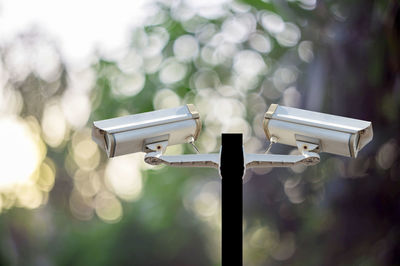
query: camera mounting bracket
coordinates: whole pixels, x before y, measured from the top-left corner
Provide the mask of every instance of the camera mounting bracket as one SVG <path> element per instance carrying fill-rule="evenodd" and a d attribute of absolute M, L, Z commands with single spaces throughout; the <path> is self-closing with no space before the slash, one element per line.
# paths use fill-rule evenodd
<path fill-rule="evenodd" d="M 318 150 L 318 145 L 302 141 L 297 141 L 296 143 L 301 155 L 262 154 L 243 153 L 244 157 L 244 163 L 246 168 L 284 167 L 291 167 L 299 164 L 308 166 L 317 164 L 320 160 L 320 156 L 313 151 Z M 206 167 L 219 169 L 221 153 L 203 154 L 166 155 L 163 155 L 168 145 L 168 141 L 162 141 L 160 142 L 152 143 L 146 145 L 146 150 L 150 151 L 145 156 L 144 161 L 151 165 L 158 165 L 163 164 L 178 167 Z"/>

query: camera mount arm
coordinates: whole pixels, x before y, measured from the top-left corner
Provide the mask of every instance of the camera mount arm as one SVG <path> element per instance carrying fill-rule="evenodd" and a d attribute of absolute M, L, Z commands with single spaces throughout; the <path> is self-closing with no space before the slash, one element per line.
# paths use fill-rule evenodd
<path fill-rule="evenodd" d="M 150 152 L 146 154 L 144 159 L 147 164 L 154 165 L 165 164 L 170 166 L 181 167 L 204 167 L 217 168 L 217 170 L 219 166 L 220 156 L 219 154 L 197 154 L 175 155 L 163 155 L 168 145 L 168 141 L 164 141 L 162 142 L 154 143 L 146 145 L 146 149 L 150 150 Z"/>
<path fill-rule="evenodd" d="M 320 156 L 316 153 L 314 151 L 318 149 L 318 145 L 301 141 L 297 141 L 296 143 L 299 151 L 301 152 L 301 155 L 289 155 L 267 154 L 244 154 L 246 168 L 255 168 L 278 167 L 291 167 L 297 165 L 306 165 L 308 166 L 317 164 L 320 160 Z"/>
<path fill-rule="evenodd" d="M 317 150 L 318 145 L 301 141 L 297 141 L 297 146 L 302 155 L 289 155 L 267 154 L 252 154 L 244 153 L 244 163 L 246 168 L 285 167 L 291 167 L 297 165 L 316 165 L 320 160 L 320 156 L 313 151 Z M 206 167 L 219 169 L 220 163 L 220 154 L 198 154 L 176 155 L 163 155 L 168 145 L 168 141 L 164 141 L 145 145 L 146 149 L 150 151 L 145 156 L 145 162 L 151 165 L 165 164 L 170 166 L 181 167 Z"/>

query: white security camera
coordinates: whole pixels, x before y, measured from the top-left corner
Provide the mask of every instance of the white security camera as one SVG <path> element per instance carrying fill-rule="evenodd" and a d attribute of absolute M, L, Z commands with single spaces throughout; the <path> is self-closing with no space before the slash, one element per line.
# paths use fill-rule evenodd
<path fill-rule="evenodd" d="M 320 160 L 319 152 L 325 152 L 347 156 L 356 157 L 358 152 L 372 140 L 373 135 L 371 122 L 331 115 L 272 104 L 265 115 L 264 122 L 264 130 L 271 143 L 265 154 L 250 154 L 243 152 L 245 168 L 284 167 L 290 167 L 296 165 L 316 165 Z M 193 142 L 198 138 L 201 128 L 201 121 L 198 113 L 192 103 L 179 107 L 132 115 L 94 122 L 93 126 L 92 137 L 106 152 L 108 157 L 112 157 L 137 152 L 145 152 L 145 162 L 152 165 L 164 164 L 172 166 L 187 167 L 206 167 L 219 168 L 221 161 L 221 154 L 200 154 Z M 163 155 L 168 146 L 185 143 L 191 143 L 199 154 Z M 272 144 L 277 142 L 297 147 L 301 154 L 297 155 L 271 154 L 268 153 Z"/>
<path fill-rule="evenodd" d="M 267 138 L 275 142 L 294 146 L 298 146 L 299 142 L 303 143 L 305 150 L 311 150 L 306 146 L 311 143 L 314 148 L 313 152 L 324 152 L 352 157 L 356 157 L 359 151 L 372 140 L 373 134 L 371 122 L 321 113 L 294 108 L 271 104 L 264 118 L 264 130 Z"/>
<path fill-rule="evenodd" d="M 137 152 L 151 152 L 148 148 L 154 143 L 167 143 L 171 145 L 186 143 L 196 140 L 201 130 L 201 123 L 199 115 L 193 104 L 189 104 L 176 108 L 166 109 L 126 116 L 94 122 L 93 124 L 92 139 L 106 151 L 108 157 L 112 157 Z"/>

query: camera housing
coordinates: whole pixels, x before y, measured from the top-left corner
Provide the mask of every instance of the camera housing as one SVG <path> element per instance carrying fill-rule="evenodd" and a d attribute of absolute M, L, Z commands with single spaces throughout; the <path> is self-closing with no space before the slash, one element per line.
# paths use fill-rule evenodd
<path fill-rule="evenodd" d="M 189 104 L 178 107 L 131 115 L 93 122 L 92 139 L 105 150 L 109 158 L 130 153 L 141 152 L 150 152 L 147 147 L 149 144 L 167 141 L 169 145 L 173 145 L 187 143 L 196 140 L 201 130 L 201 123 L 199 114 L 194 105 Z"/>
<path fill-rule="evenodd" d="M 296 146 L 299 141 L 306 143 L 315 144 L 319 146 L 313 151 L 318 152 L 324 152 L 351 157 L 356 157 L 359 151 L 372 140 L 373 135 L 372 122 L 305 110 L 289 107 L 281 106 L 277 104 L 271 104 L 265 115 L 263 125 L 265 133 L 268 139 L 276 138 L 276 142 L 292 146 Z"/>

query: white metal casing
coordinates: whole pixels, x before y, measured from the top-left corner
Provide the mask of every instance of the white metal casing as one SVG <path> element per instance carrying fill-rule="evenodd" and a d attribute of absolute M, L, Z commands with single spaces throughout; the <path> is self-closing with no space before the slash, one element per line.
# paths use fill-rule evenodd
<path fill-rule="evenodd" d="M 168 141 L 169 145 L 173 145 L 187 143 L 192 136 L 194 140 L 198 137 L 201 127 L 199 115 L 194 106 L 190 104 L 180 107 L 172 108 L 137 114 L 99 121 L 93 123 L 92 139 L 97 143 L 106 151 L 108 157 L 112 157 L 137 152 L 146 152 L 146 144 L 163 141 Z"/>
<path fill-rule="evenodd" d="M 264 130 L 268 139 L 274 136 L 278 139 L 278 143 L 296 146 L 296 141 L 302 141 L 319 145 L 319 152 L 325 152 L 352 157 L 356 157 L 359 151 L 372 140 L 373 134 L 371 122 L 310 111 L 294 108 L 282 106 L 272 103 L 264 117 Z"/>

